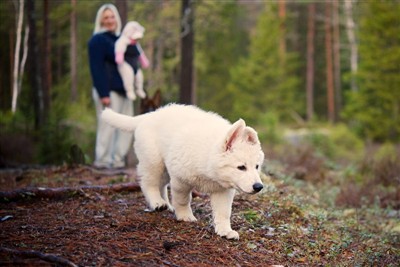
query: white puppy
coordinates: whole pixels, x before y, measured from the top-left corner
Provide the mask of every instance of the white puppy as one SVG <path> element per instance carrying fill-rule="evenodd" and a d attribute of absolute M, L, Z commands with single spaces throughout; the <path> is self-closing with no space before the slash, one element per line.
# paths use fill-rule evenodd
<path fill-rule="evenodd" d="M 123 84 L 127 94 L 127 97 L 132 100 L 136 100 L 136 95 L 133 88 L 135 88 L 137 93 L 141 98 L 145 98 L 146 94 L 143 89 L 143 85 L 144 79 L 142 70 L 138 66 L 137 61 L 140 61 L 142 67 L 147 68 L 149 64 L 148 60 L 140 46 L 137 40 L 143 38 L 145 30 L 137 21 L 131 21 L 126 24 L 120 36 L 115 44 L 115 60 L 118 66 L 118 70 L 123 81 Z M 136 45 L 138 50 L 140 54 L 137 59 L 133 59 L 133 63 L 135 67 L 131 66 L 124 58 L 124 54 L 126 50 L 129 45 Z"/>
<path fill-rule="evenodd" d="M 231 239 L 238 239 L 239 235 L 236 231 L 232 230 L 230 222 L 231 208 L 236 189 L 243 192 L 251 194 L 259 192 L 263 187 L 260 177 L 260 172 L 264 157 L 256 131 L 246 126 L 244 121 L 240 119 L 233 125 L 217 114 L 204 111 L 194 106 L 171 104 L 150 113 L 132 117 L 116 113 L 110 109 L 104 110 L 101 116 L 103 120 L 115 127 L 128 131 L 135 131 L 135 137 L 134 148 L 139 161 L 137 171 L 141 187 L 150 208 L 159 211 L 167 209 L 174 210 L 177 219 L 183 221 L 196 221 L 190 205 L 191 199 L 191 193 L 193 189 L 210 194 L 211 203 L 216 234 Z M 172 206 L 169 202 L 167 188 L 168 183 L 171 188 Z M 169 175 L 163 175 L 166 170 Z"/>

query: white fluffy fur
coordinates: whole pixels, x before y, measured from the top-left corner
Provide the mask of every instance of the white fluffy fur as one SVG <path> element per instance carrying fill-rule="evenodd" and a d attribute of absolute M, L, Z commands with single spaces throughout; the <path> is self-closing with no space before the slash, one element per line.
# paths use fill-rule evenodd
<path fill-rule="evenodd" d="M 134 71 L 130 64 L 125 61 L 118 65 L 118 70 L 123 81 L 124 87 L 126 91 L 128 98 L 132 100 L 136 100 L 135 88 L 139 97 L 143 98 L 147 97 L 143 89 L 143 81 L 144 83 L 143 72 L 139 68 L 135 76 Z M 118 39 L 115 44 L 115 53 L 117 54 L 121 53 L 124 54 L 127 48 L 127 46 L 131 44 L 132 40 L 136 40 L 142 38 L 144 34 L 145 30 L 138 22 L 134 21 L 129 21 L 126 25 L 123 30 L 120 37 Z"/>
<path fill-rule="evenodd" d="M 167 209 L 174 210 L 178 220 L 187 221 L 196 221 L 190 206 L 191 198 L 191 193 L 193 189 L 210 194 L 211 203 L 216 233 L 229 239 L 239 239 L 239 234 L 231 229 L 230 223 L 231 207 L 236 190 L 251 194 L 259 191 L 262 187 L 260 172 L 264 157 L 257 135 L 256 131 L 246 126 L 242 118 L 233 124 L 214 113 L 206 112 L 194 106 L 171 104 L 154 112 L 134 117 L 119 114 L 109 109 L 103 110 L 102 119 L 113 126 L 128 131 L 135 131 L 135 141 L 134 146 L 139 162 L 137 169 L 141 187 L 150 208 L 154 210 L 162 210 Z M 172 206 L 168 198 L 167 187 L 169 183 L 171 188 Z M 164 175 L 165 170 L 169 175 Z"/>

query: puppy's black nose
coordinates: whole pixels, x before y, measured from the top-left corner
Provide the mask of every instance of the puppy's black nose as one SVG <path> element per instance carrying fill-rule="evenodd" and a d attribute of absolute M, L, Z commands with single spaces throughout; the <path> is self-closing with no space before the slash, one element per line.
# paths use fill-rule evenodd
<path fill-rule="evenodd" d="M 259 183 L 255 183 L 253 186 L 253 190 L 256 192 L 258 192 L 262 190 L 263 188 L 263 184 Z"/>

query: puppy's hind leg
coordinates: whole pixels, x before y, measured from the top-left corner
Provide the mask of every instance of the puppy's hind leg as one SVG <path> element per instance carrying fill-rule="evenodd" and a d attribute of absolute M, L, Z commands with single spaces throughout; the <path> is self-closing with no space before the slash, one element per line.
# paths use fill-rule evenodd
<path fill-rule="evenodd" d="M 169 178 L 168 174 L 165 170 L 162 176 L 162 181 L 160 185 L 161 185 L 160 190 L 161 197 L 167 202 L 168 208 L 171 212 L 172 211 L 174 210 L 171 204 L 170 203 L 168 193 L 168 186 L 170 181 Z"/>
<path fill-rule="evenodd" d="M 197 221 L 197 220 L 194 216 L 190 205 L 192 197 L 191 192 L 191 188 L 179 182 L 178 180 L 171 177 L 171 188 L 172 200 L 172 204 L 175 210 L 175 213 L 177 220 L 182 221 Z"/>
<path fill-rule="evenodd" d="M 146 96 L 146 94 L 143 88 L 144 80 L 144 78 L 143 73 L 141 69 L 138 69 L 138 70 L 135 76 L 135 86 L 136 92 L 140 98 L 144 99 Z"/>
<path fill-rule="evenodd" d="M 167 197 L 166 192 L 168 181 L 163 175 L 164 171 L 164 165 L 147 164 L 140 162 L 139 158 L 139 163 L 137 168 L 138 174 L 140 178 L 140 185 L 143 193 L 145 197 L 150 209 L 157 211 L 162 211 L 168 209 L 173 210 L 173 209 Z"/>

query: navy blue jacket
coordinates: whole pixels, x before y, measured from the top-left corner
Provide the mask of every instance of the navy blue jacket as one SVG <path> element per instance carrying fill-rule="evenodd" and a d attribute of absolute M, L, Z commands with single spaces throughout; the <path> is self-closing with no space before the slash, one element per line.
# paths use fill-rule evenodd
<path fill-rule="evenodd" d="M 110 32 L 104 32 L 93 35 L 89 41 L 88 46 L 89 61 L 91 74 L 93 85 L 96 89 L 100 97 L 100 98 L 109 97 L 110 91 L 114 91 L 122 95 L 126 96 L 122 81 L 115 62 L 115 43 L 118 38 L 119 37 Z M 127 49 L 125 56 L 127 60 L 134 68 L 136 73 L 138 66 L 138 59 L 140 52 L 136 45 L 130 45 Z"/>

